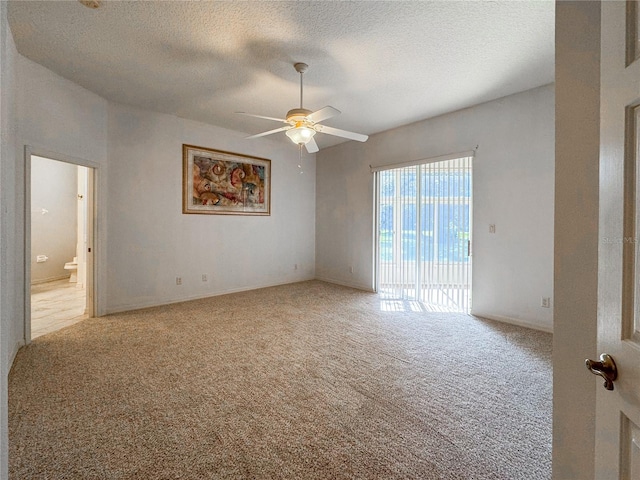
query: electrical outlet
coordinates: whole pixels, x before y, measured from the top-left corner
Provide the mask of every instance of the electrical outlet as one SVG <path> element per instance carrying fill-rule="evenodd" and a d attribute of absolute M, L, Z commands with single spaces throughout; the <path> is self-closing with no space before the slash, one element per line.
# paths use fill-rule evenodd
<path fill-rule="evenodd" d="M 542 297 L 541 300 L 541 307 L 546 308 L 550 308 L 550 297 Z"/>
<path fill-rule="evenodd" d="M 182 278 L 180 277 L 176 277 L 176 285 L 182 285 Z"/>
<path fill-rule="evenodd" d="M 490 224 L 489 227 L 489 233 L 495 234 L 496 232 L 496 228 L 495 224 Z"/>
<path fill-rule="evenodd" d="M 349 270 L 352 275 L 354 273 L 354 269 L 353 266 L 351 266 L 350 265 Z"/>
<path fill-rule="evenodd" d="M 202 282 L 207 282 L 208 280 L 207 276 L 206 274 L 202 274 Z"/>

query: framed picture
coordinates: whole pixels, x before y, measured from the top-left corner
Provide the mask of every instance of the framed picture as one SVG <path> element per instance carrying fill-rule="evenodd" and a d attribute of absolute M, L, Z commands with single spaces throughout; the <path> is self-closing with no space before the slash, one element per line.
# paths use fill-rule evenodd
<path fill-rule="evenodd" d="M 270 215 L 270 160 L 190 145 L 183 145 L 183 214 L 222 214 L 245 215 Z"/>

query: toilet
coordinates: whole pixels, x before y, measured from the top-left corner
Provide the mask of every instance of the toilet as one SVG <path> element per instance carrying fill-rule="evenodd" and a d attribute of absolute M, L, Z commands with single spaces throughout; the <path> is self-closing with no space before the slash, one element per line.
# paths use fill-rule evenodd
<path fill-rule="evenodd" d="M 77 270 L 78 266 L 77 261 L 77 257 L 73 257 L 73 261 L 65 263 L 64 270 L 70 270 L 71 274 L 69 281 L 71 283 L 76 283 L 77 281 Z"/>

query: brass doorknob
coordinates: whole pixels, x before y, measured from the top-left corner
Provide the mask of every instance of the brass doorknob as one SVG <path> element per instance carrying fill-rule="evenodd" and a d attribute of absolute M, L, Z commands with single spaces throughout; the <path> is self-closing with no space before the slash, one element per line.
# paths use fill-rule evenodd
<path fill-rule="evenodd" d="M 609 354 L 604 353 L 600 355 L 600 361 L 595 361 L 588 359 L 585 360 L 586 367 L 595 375 L 599 375 L 605 379 L 604 386 L 607 390 L 614 390 L 613 382 L 617 379 L 617 368 L 614 359 Z"/>

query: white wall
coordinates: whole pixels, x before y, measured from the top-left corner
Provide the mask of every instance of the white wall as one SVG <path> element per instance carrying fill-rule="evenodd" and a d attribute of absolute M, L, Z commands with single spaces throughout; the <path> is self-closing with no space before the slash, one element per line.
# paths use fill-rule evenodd
<path fill-rule="evenodd" d="M 79 159 L 86 159 L 100 164 L 106 163 L 107 155 L 107 100 L 61 77 L 42 66 L 20 55 L 18 64 L 20 84 L 19 93 L 19 131 L 21 143 Z"/>
<path fill-rule="evenodd" d="M 553 354 L 554 423 L 553 428 L 553 478 L 557 480 L 593 479 L 595 474 L 595 408 L 596 388 L 601 388 L 584 367 L 584 358 L 597 358 L 597 306 L 599 178 L 600 54 L 600 2 L 556 2 L 556 176 L 555 235 L 555 295 Z"/>
<path fill-rule="evenodd" d="M 19 341 L 16 329 L 18 323 L 16 319 L 16 310 L 19 306 L 12 300 L 15 292 L 15 269 L 12 260 L 16 251 L 16 243 L 13 234 L 16 224 L 15 190 L 16 178 L 15 174 L 16 152 L 16 60 L 18 56 L 7 20 L 7 2 L 0 2 L 0 480 L 8 479 L 8 421 L 7 404 L 8 400 L 7 381 L 8 372 Z"/>
<path fill-rule="evenodd" d="M 171 116 L 110 103 L 109 112 L 108 286 L 108 311 L 112 312 L 310 279 L 314 278 L 315 226 L 315 157 L 307 154 L 303 159 L 303 175 L 298 172 L 298 150 L 295 145 L 265 139 L 245 140 L 245 134 Z M 261 157 L 271 159 L 271 216 L 187 215 L 182 213 L 182 143 Z M 176 285 L 176 277 L 182 277 L 182 285 Z M 208 282 L 202 282 L 202 274 L 207 274 Z"/>
<path fill-rule="evenodd" d="M 350 142 L 320 151 L 317 162 L 316 273 L 318 278 L 366 289 L 373 287 L 373 178 L 369 167 L 416 160 L 478 148 L 474 161 L 473 296 L 473 314 L 551 331 L 553 322 L 552 310 L 540 307 L 541 297 L 552 297 L 553 287 L 554 106 L 554 87 L 549 85 L 445 115 L 374 135 L 364 144 Z M 496 234 L 489 234 L 489 224 L 496 224 Z"/>
<path fill-rule="evenodd" d="M 67 277 L 72 273 L 64 268 L 65 262 L 71 262 L 76 253 L 77 233 L 77 166 L 40 157 L 32 156 L 31 168 L 31 284 Z M 49 259 L 45 262 L 36 263 L 37 255 L 45 255 Z"/>

